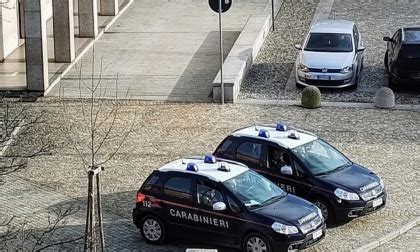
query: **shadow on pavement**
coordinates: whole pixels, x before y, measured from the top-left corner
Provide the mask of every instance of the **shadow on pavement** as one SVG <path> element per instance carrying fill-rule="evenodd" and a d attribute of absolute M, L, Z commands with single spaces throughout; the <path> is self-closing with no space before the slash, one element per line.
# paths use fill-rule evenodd
<path fill-rule="evenodd" d="M 168 101 L 197 101 L 206 102 L 212 100 L 212 95 L 210 98 L 210 93 L 212 92 L 213 84 L 212 86 L 213 81 L 220 69 L 219 38 L 219 31 L 210 31 L 207 35 L 185 69 L 168 97 Z M 224 60 L 226 58 L 239 35 L 241 31 L 224 31 L 223 36 Z"/>

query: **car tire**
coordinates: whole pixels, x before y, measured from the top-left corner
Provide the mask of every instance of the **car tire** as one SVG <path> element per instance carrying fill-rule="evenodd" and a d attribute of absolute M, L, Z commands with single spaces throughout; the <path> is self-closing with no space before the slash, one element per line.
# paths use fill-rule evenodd
<path fill-rule="evenodd" d="M 273 252 L 271 244 L 267 238 L 266 238 L 262 235 L 258 233 L 253 232 L 245 236 L 243 240 L 242 249 L 243 252 L 252 252 L 256 251 Z"/>
<path fill-rule="evenodd" d="M 391 73 L 388 73 L 388 88 L 389 88 L 395 91 L 395 83 L 392 77 Z"/>
<path fill-rule="evenodd" d="M 364 67 L 364 58 L 362 58 L 361 63 L 361 65 L 359 73 L 361 73 L 363 71 Z"/>
<path fill-rule="evenodd" d="M 330 225 L 331 224 L 335 223 L 335 220 L 334 213 L 333 213 L 331 205 L 328 200 L 321 198 L 315 198 L 315 199 L 311 201 L 320 209 L 323 215 L 325 222 Z"/>
<path fill-rule="evenodd" d="M 166 229 L 163 223 L 159 218 L 152 215 L 148 215 L 144 217 L 143 217 L 140 223 L 140 231 L 143 238 L 146 242 L 151 244 L 158 245 L 163 244 L 166 238 Z"/>
<path fill-rule="evenodd" d="M 355 81 L 353 85 L 349 87 L 351 90 L 356 90 L 358 86 L 359 80 L 359 74 L 356 74 L 355 79 Z"/>

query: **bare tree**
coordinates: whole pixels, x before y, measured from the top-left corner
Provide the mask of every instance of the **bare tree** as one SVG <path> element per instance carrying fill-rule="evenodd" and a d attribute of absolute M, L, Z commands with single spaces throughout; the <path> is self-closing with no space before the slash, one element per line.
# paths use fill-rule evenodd
<path fill-rule="evenodd" d="M 128 137 L 132 132 L 136 116 L 135 110 L 130 114 L 128 119 L 124 117 L 125 123 L 117 126 L 117 122 L 123 120 L 120 113 L 123 107 L 123 105 L 118 94 L 118 73 L 113 78 L 113 85 L 108 85 L 103 83 L 103 58 L 100 59 L 99 66 L 99 74 L 95 68 L 96 63 L 95 54 L 95 49 L 93 48 L 91 63 L 90 74 L 86 75 L 83 74 L 83 62 L 75 66 L 76 71 L 78 75 L 79 95 L 79 104 L 77 113 L 67 106 L 63 84 L 61 87 L 60 93 L 63 99 L 63 107 L 68 121 L 66 129 L 67 135 L 79 157 L 88 176 L 88 187 L 87 208 L 84 249 L 87 250 L 95 251 L 98 246 L 98 239 L 100 242 L 100 248 L 105 251 L 105 242 L 102 217 L 100 174 L 104 169 L 104 165 L 113 159 L 125 142 Z M 107 91 L 109 86 L 115 88 L 112 93 Z M 95 212 L 95 199 L 97 207 Z M 123 98 L 128 96 L 126 92 Z M 77 118 L 73 115 L 79 115 Z"/>
<path fill-rule="evenodd" d="M 37 137 L 36 141 L 39 143 L 35 146 L 30 146 L 29 148 L 25 148 L 21 142 L 17 141 L 18 134 L 22 138 L 31 139 L 35 138 L 28 129 L 36 125 L 45 123 L 44 119 L 45 111 L 41 110 L 38 114 L 31 110 L 31 106 L 23 103 L 22 98 L 14 99 L 3 97 L 0 103 L 0 184 L 2 181 L 3 176 L 13 173 L 26 168 L 29 160 L 41 156 L 49 155 L 54 146 L 48 139 Z"/>

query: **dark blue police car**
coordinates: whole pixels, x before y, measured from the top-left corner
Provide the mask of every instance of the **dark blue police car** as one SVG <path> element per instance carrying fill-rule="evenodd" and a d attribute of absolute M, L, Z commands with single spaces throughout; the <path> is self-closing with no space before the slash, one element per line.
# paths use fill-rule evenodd
<path fill-rule="evenodd" d="M 146 242 L 153 244 L 161 244 L 169 237 L 187 238 L 190 240 L 238 248 L 244 251 L 281 251 L 303 249 L 320 241 L 325 235 L 325 226 L 321 211 L 310 202 L 287 193 L 266 178 L 249 169 L 245 165 L 231 161 L 223 160 L 217 160 L 212 156 L 207 155 L 205 159 L 186 159 L 174 161 L 153 172 L 145 181 L 138 192 L 136 198 L 136 205 L 133 211 L 133 220 Z"/>
<path fill-rule="evenodd" d="M 289 129 L 283 124 L 267 125 L 253 126 L 238 130 L 224 140 L 218 147 L 214 153 L 216 157 L 234 160 L 242 163 L 268 178 L 286 191 L 311 201 L 321 209 L 324 218 L 329 222 L 336 220 L 349 220 L 379 210 L 385 206 L 387 196 L 384 184 L 381 178 L 368 169 L 353 162 L 332 146 L 315 135 L 306 131 L 295 129 Z"/>

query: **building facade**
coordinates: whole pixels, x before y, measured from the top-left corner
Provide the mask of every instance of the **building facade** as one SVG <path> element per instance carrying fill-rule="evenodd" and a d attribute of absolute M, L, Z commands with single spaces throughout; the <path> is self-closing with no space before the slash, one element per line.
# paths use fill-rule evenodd
<path fill-rule="evenodd" d="M 73 61 L 75 57 L 75 21 L 77 21 L 77 36 L 81 38 L 95 38 L 98 34 L 98 15 L 111 16 L 115 16 L 118 12 L 119 0 L 2 0 L 0 4 L 0 64 L 19 47 L 24 46 L 26 70 L 26 91 L 33 92 L 44 92 L 48 87 L 49 80 L 48 73 L 47 22 L 53 22 L 54 58 L 54 62 L 69 63 Z"/>

